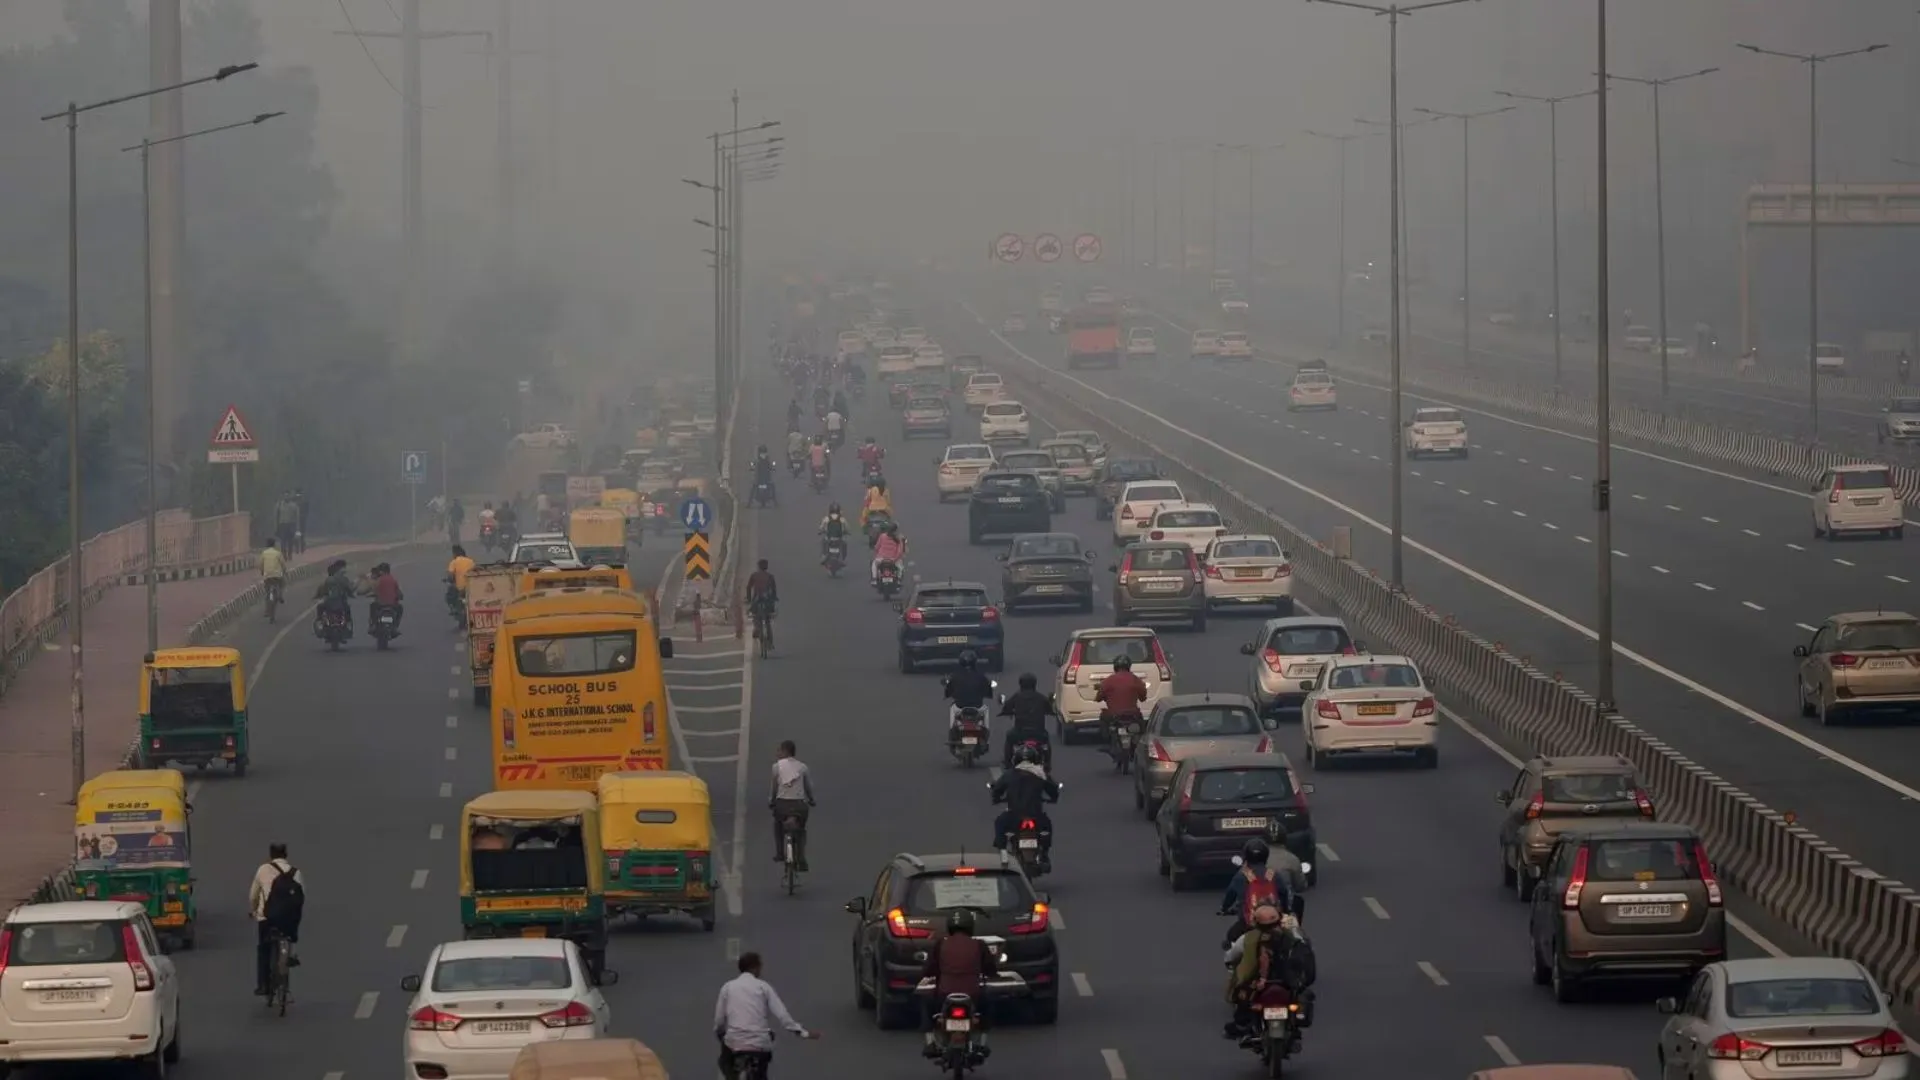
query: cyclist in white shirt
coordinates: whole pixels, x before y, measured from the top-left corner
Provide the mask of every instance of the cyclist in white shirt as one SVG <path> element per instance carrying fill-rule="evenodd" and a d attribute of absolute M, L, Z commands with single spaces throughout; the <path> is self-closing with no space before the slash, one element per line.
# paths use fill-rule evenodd
<path fill-rule="evenodd" d="M 748 1059 L 759 1058 L 761 1078 L 767 1077 L 772 1055 L 775 1023 L 804 1039 L 819 1039 L 818 1033 L 811 1032 L 794 1020 L 774 988 L 760 978 L 762 963 L 758 952 L 745 952 L 737 962 L 738 976 L 722 986 L 717 999 L 714 1020 L 715 1033 L 721 1043 L 721 1068 L 727 1080 L 738 1080 Z"/>
<path fill-rule="evenodd" d="M 807 870 L 806 849 L 807 824 L 810 808 L 816 804 L 808 767 L 798 759 L 795 743 L 789 739 L 779 744 L 777 757 L 772 767 L 772 783 L 769 806 L 773 814 L 774 838 L 774 862 L 783 861 L 783 821 L 788 817 L 797 818 L 798 826 L 794 839 L 795 869 L 803 871 Z"/>

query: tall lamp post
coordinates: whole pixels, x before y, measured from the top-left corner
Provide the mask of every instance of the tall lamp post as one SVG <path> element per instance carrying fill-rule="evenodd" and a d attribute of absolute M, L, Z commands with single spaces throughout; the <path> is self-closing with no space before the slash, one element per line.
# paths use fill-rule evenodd
<path fill-rule="evenodd" d="M 1553 327 L 1555 387 L 1560 387 L 1563 370 L 1563 324 L 1560 267 L 1560 215 L 1558 197 L 1558 140 L 1557 107 L 1564 102 L 1597 95 L 1598 90 L 1555 96 L 1544 96 L 1508 91 L 1495 91 L 1496 95 L 1517 100 L 1545 104 L 1549 112 L 1551 257 L 1551 319 Z"/>
<path fill-rule="evenodd" d="M 713 233 L 712 249 L 716 254 L 713 263 L 713 300 L 714 360 L 716 395 L 716 421 L 720 428 L 716 442 L 719 448 L 727 447 L 731 433 L 726 431 L 732 388 L 734 362 L 730 357 L 737 355 L 730 292 L 732 253 L 729 246 L 726 207 L 722 197 L 729 194 L 730 186 L 723 174 L 723 140 L 734 139 L 743 134 L 779 127 L 780 121 L 774 120 L 710 134 L 712 173 L 711 183 L 684 178 L 682 182 L 710 193 L 713 201 L 712 221 L 699 221 Z"/>
<path fill-rule="evenodd" d="M 1403 134 L 1409 129 L 1439 122 L 1438 117 L 1422 117 L 1417 120 L 1394 122 L 1368 118 L 1356 118 L 1354 123 L 1376 129 L 1383 134 L 1393 132 L 1395 137 L 1390 140 L 1400 150 L 1396 155 L 1390 146 L 1390 163 L 1396 156 L 1399 162 L 1391 167 L 1392 181 L 1398 188 L 1396 202 L 1399 212 L 1399 222 L 1396 233 L 1400 246 L 1400 271 L 1396 279 L 1403 285 L 1396 305 L 1401 321 L 1398 331 L 1403 339 L 1411 339 L 1413 332 L 1410 293 L 1411 282 L 1409 225 L 1407 171 L 1407 158 L 1404 152 Z"/>
<path fill-rule="evenodd" d="M 1868 54 L 1889 47 L 1881 43 L 1830 53 L 1799 53 L 1768 49 L 1744 43 L 1736 43 L 1737 47 L 1756 54 L 1793 60 L 1805 65 L 1808 74 L 1809 104 L 1809 153 L 1808 346 L 1806 361 L 1808 370 L 1810 423 L 1815 439 L 1819 433 L 1819 370 L 1817 365 L 1819 316 L 1818 144 L 1818 118 L 1817 77 L 1819 66 L 1826 62 Z"/>
<path fill-rule="evenodd" d="M 1596 459 L 1593 503 L 1596 514 L 1597 667 L 1596 710 L 1603 716 L 1614 709 L 1614 618 L 1612 573 L 1610 361 L 1610 286 L 1607 75 L 1608 65 L 1607 0 L 1595 0 L 1596 8 L 1596 193 Z"/>
<path fill-rule="evenodd" d="M 70 102 L 65 109 L 41 117 L 41 121 L 66 120 L 68 161 L 68 347 L 67 367 L 68 441 L 68 580 L 67 613 L 70 660 L 71 755 L 73 800 L 77 805 L 80 787 L 85 783 L 85 733 L 83 639 L 83 572 L 80 447 L 79 210 L 77 133 L 80 114 L 224 79 L 258 68 L 257 62 L 223 67 L 209 75 L 85 105 Z M 156 567 L 145 568 L 150 578 Z"/>
<path fill-rule="evenodd" d="M 1347 215 L 1347 144 L 1359 138 L 1367 137 L 1367 133 L 1331 133 L 1308 129 L 1306 135 L 1335 142 L 1337 148 L 1338 170 L 1338 200 L 1336 234 L 1337 261 L 1336 286 L 1336 332 L 1333 339 L 1335 348 L 1343 347 L 1346 338 L 1347 321 L 1345 311 L 1345 300 L 1348 271 L 1348 258 L 1345 234 Z"/>
<path fill-rule="evenodd" d="M 1513 111 L 1518 107 L 1509 105 L 1468 113 L 1452 112 L 1416 107 L 1415 111 L 1437 119 L 1457 120 L 1461 123 L 1462 143 L 1462 243 L 1461 314 L 1462 318 L 1461 343 L 1463 368 L 1471 370 L 1471 193 L 1471 121 Z"/>
<path fill-rule="evenodd" d="M 151 148 L 245 127 L 251 127 L 286 114 L 280 111 L 255 115 L 252 119 L 208 128 L 160 140 L 144 139 L 139 145 L 123 148 L 122 152 L 139 151 L 142 177 L 144 308 L 143 348 L 145 365 L 145 390 L 147 419 L 145 476 L 146 494 L 145 562 L 146 650 L 150 653 L 159 649 L 159 615 L 157 565 L 157 439 L 156 378 L 154 365 L 153 256 L 153 230 L 151 184 Z"/>
<path fill-rule="evenodd" d="M 1719 72 L 1719 67 L 1708 67 L 1680 75 L 1658 78 L 1647 78 L 1608 74 L 1609 79 L 1645 86 L 1651 89 L 1653 112 L 1654 159 L 1656 178 L 1657 334 L 1660 359 L 1661 391 L 1663 405 L 1669 396 L 1668 297 L 1666 278 L 1667 268 L 1664 223 L 1663 145 L 1662 132 L 1661 89 L 1666 85 Z"/>

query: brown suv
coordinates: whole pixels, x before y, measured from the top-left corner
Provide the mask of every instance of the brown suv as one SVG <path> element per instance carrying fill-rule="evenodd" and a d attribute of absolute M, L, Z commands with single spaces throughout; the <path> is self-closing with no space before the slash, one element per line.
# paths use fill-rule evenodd
<path fill-rule="evenodd" d="M 1526 762 L 1508 788 L 1495 794 L 1496 801 L 1506 808 L 1499 834 L 1503 886 L 1512 889 L 1519 900 L 1527 902 L 1556 837 L 1566 829 L 1599 826 L 1621 818 L 1651 820 L 1655 817 L 1652 801 L 1640 784 L 1634 764 L 1623 756 L 1534 757 Z"/>
<path fill-rule="evenodd" d="M 1196 633 L 1205 631 L 1208 612 L 1201 567 L 1194 551 L 1184 543 L 1166 541 L 1134 544 L 1126 548 L 1109 571 L 1115 575 L 1114 608 L 1116 625 L 1125 626 L 1137 621 L 1185 621 Z"/>
<path fill-rule="evenodd" d="M 1621 822 L 1613 825 L 1562 832 L 1549 854 L 1543 878 L 1534 887 L 1530 916 L 1533 981 L 1551 987 L 1558 1002 L 1574 1001 L 1589 980 L 1690 979 L 1703 967 L 1726 958 L 1727 928 L 1722 891 L 1698 834 L 1689 826 L 1651 822 Z"/>

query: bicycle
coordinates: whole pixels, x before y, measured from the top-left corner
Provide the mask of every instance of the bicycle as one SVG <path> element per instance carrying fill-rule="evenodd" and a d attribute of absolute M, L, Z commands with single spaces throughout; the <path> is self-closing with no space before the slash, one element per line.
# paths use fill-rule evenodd
<path fill-rule="evenodd" d="M 284 578 L 266 578 L 264 588 L 264 601 L 265 615 L 268 622 L 272 623 L 276 621 L 276 607 L 284 601 Z"/>
<path fill-rule="evenodd" d="M 272 945 L 273 951 L 269 965 L 269 979 L 266 1003 L 269 1010 L 277 1010 L 278 1016 L 285 1017 L 290 999 L 290 975 L 293 964 L 293 944 L 285 935 L 274 932 Z"/>
<path fill-rule="evenodd" d="M 753 638 L 759 645 L 759 657 L 764 660 L 770 657 L 773 649 L 772 612 L 771 605 L 764 602 L 755 601 L 752 607 L 753 629 Z"/>
<path fill-rule="evenodd" d="M 788 814 L 782 817 L 782 843 L 783 883 L 788 895 L 794 895 L 797 890 L 800 871 L 798 867 L 797 848 L 801 824 L 798 815 Z"/>

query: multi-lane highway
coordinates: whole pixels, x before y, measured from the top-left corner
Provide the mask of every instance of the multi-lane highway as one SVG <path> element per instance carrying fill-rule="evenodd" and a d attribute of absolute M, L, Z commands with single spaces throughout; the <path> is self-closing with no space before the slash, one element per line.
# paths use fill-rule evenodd
<path fill-rule="evenodd" d="M 1618 698 L 1629 716 L 1685 753 L 1889 876 L 1920 881 L 1920 860 L 1904 842 L 1920 795 L 1920 748 L 1908 728 L 1822 728 L 1798 717 L 1792 651 L 1828 613 L 1920 605 L 1911 550 L 1901 541 L 1815 542 L 1810 537 L 1807 496 L 1779 483 L 1763 484 L 1644 454 L 1618 453 L 1613 475 Z M 1482 414 L 1470 415 L 1473 459 L 1409 463 L 1406 475 L 1407 583 L 1415 595 L 1459 617 L 1467 627 L 1584 686 L 1593 686 L 1596 557 L 1589 506 L 1594 447 L 1586 440 Z M 1130 414 L 1149 429 L 1168 423 L 1209 440 L 1208 459 L 1232 485 L 1262 498 L 1294 524 L 1324 539 L 1335 525 L 1353 525 L 1357 558 L 1376 569 L 1388 566 L 1390 426 L 1384 388 L 1342 379 L 1339 412 L 1288 414 L 1284 390 L 1293 368 L 1270 360 L 1232 366 L 1186 359 L 1182 327 L 1162 318 L 1162 358 L 1115 373 L 1081 373 L 1085 399 L 1104 391 L 1154 415 Z M 988 332 L 1002 311 L 1031 306 L 1031 298 L 1002 290 L 954 314 L 982 351 L 1029 355 L 1057 368 L 1058 341 L 1040 333 L 1005 341 Z"/>

